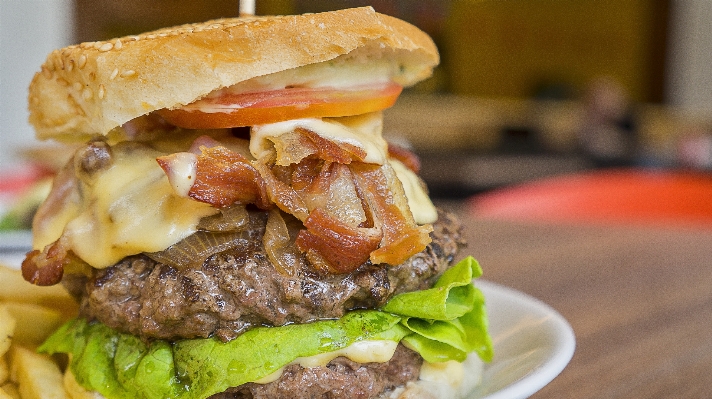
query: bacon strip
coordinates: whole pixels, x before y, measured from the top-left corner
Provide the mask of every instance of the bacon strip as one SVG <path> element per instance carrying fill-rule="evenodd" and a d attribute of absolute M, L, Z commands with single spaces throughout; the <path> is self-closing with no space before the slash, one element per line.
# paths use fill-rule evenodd
<path fill-rule="evenodd" d="M 311 130 L 301 127 L 297 127 L 291 132 L 280 135 L 276 137 L 270 137 L 269 140 L 273 143 L 276 153 L 276 157 L 275 161 L 276 165 L 285 166 L 300 163 L 308 157 L 313 157 L 326 161 L 344 164 L 348 164 L 354 161 L 363 161 L 367 155 L 365 149 L 355 145 L 344 142 L 339 142 L 328 139 Z"/>
<path fill-rule="evenodd" d="M 331 162 L 335 162 L 343 164 L 348 164 L 354 161 L 362 161 L 366 158 L 367 154 L 365 150 L 357 146 L 346 143 L 329 140 L 310 130 L 297 127 L 296 131 L 309 139 L 318 150 L 317 154 L 318 158 Z"/>
<path fill-rule="evenodd" d="M 189 191 L 188 196 L 198 201 L 210 204 L 219 208 L 226 207 L 236 203 L 241 204 L 254 204 L 262 209 L 268 209 L 272 206 L 267 197 L 267 192 L 264 181 L 248 159 L 240 154 L 222 146 L 206 147 L 201 145 L 197 160 L 195 181 Z M 159 164 L 168 174 L 171 167 L 171 163 L 178 154 L 172 154 L 167 156 L 156 158 Z"/>
<path fill-rule="evenodd" d="M 422 251 L 430 241 L 431 226 L 418 226 L 413 219 L 401 184 L 389 164 L 376 165 L 359 162 L 366 156 L 361 149 L 328 140 L 305 129 L 296 129 L 296 133 L 316 151 L 294 164 L 269 166 L 262 160 L 252 162 L 238 153 L 222 146 L 200 146 L 196 170 L 196 180 L 188 194 L 191 198 L 222 208 L 236 203 L 247 204 L 252 203 L 263 209 L 270 209 L 273 205 L 299 219 L 306 228 L 299 232 L 295 241 L 297 248 L 307 256 L 317 268 L 329 273 L 349 273 L 368 260 L 375 264 L 400 264 L 416 253 Z M 281 233 L 271 241 L 275 250 L 283 248 L 285 235 Z M 159 163 L 166 162 L 159 157 Z M 281 257 L 275 252 L 274 257 Z"/>
<path fill-rule="evenodd" d="M 295 190 L 287 184 L 279 180 L 268 166 L 260 162 L 256 162 L 255 167 L 260 173 L 265 182 L 269 199 L 282 210 L 293 215 L 303 222 L 309 216 L 309 209 L 303 200 Z"/>
<path fill-rule="evenodd" d="M 368 229 L 352 227 L 330 216 L 321 209 L 314 209 L 304 223 L 306 230 L 300 230 L 296 240 L 296 245 L 301 251 L 307 253 L 313 251 L 326 261 L 332 273 L 349 273 L 368 260 L 371 253 L 378 248 L 381 238 L 380 229 L 372 228 Z"/>
<path fill-rule="evenodd" d="M 431 241 L 429 234 L 432 229 L 431 225 L 418 226 L 410 213 L 402 186 L 388 164 L 382 166 L 357 163 L 353 163 L 350 167 L 355 176 L 355 180 L 366 197 L 367 203 L 374 215 L 374 221 L 379 224 L 383 231 L 383 238 L 378 249 L 374 250 L 370 256 L 371 262 L 375 264 L 385 263 L 395 265 L 402 263 L 411 256 L 423 250 Z"/>
<path fill-rule="evenodd" d="M 419 173 L 421 166 L 420 160 L 417 155 L 405 148 L 389 142 L 388 145 L 388 155 L 404 164 L 408 168 L 417 174 Z"/>

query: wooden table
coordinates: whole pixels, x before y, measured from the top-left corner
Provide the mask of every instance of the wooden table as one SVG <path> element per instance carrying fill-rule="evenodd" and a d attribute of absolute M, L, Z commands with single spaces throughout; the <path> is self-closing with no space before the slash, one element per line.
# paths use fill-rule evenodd
<path fill-rule="evenodd" d="M 712 398 L 712 230 L 651 227 L 558 226 L 544 224 L 481 220 L 464 217 L 469 252 L 478 259 L 484 270 L 483 278 L 517 289 L 540 299 L 559 311 L 571 324 L 576 334 L 577 346 L 572 360 L 563 372 L 533 398 Z"/>

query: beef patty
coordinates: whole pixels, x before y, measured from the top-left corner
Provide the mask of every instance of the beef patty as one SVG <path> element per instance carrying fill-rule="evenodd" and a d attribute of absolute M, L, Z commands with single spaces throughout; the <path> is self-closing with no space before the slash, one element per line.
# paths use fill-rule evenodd
<path fill-rule="evenodd" d="M 378 397 L 384 392 L 392 390 L 418 378 L 422 359 L 416 352 L 399 345 L 389 362 L 360 364 L 343 357 L 336 358 L 325 366 L 305 368 L 295 364 L 286 367 L 281 377 L 275 381 L 265 384 L 249 383 L 212 396 L 208 399 L 270 399 L 279 398 L 302 399 L 369 399 Z"/>
<path fill-rule="evenodd" d="M 290 276 L 278 272 L 267 257 L 261 239 L 265 229 L 266 217 L 252 217 L 242 245 L 208 257 L 200 267 L 180 269 L 156 262 L 144 254 L 128 257 L 111 267 L 94 271 L 91 277 L 65 276 L 65 283 L 80 300 L 80 314 L 90 319 L 95 319 L 116 330 L 145 338 L 174 339 L 216 336 L 225 341 L 231 340 L 253 326 L 264 325 L 275 326 L 341 317 L 348 310 L 380 307 L 394 294 L 428 288 L 453 260 L 460 246 L 464 245 L 460 232 L 462 224 L 451 214 L 440 212 L 438 221 L 433 224 L 432 241 L 424 250 L 398 266 L 371 265 L 368 261 L 351 273 L 338 275 L 317 273 L 303 257 L 296 273 Z"/>

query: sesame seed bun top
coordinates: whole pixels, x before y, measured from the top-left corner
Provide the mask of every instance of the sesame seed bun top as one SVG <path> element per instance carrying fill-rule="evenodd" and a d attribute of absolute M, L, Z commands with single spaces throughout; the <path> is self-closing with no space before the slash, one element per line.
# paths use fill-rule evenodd
<path fill-rule="evenodd" d="M 401 85 L 410 85 L 429 76 L 439 60 L 437 49 L 428 35 L 406 22 L 375 12 L 370 6 L 324 13 L 289 16 L 265 16 L 224 19 L 186 25 L 100 42 L 84 43 L 53 51 L 34 77 L 29 89 L 30 122 L 34 126 L 39 139 L 56 139 L 64 141 L 78 141 L 97 134 L 106 135 L 113 129 L 135 118 L 163 108 L 176 108 L 190 103 L 216 90 L 256 77 L 326 61 L 358 51 L 370 58 L 386 58 L 399 65 L 402 73 L 395 78 Z"/>

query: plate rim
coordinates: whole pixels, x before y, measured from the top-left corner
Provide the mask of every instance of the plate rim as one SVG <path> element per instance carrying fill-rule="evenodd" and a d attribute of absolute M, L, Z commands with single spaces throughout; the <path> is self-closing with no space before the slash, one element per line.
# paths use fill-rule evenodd
<path fill-rule="evenodd" d="M 516 304 L 524 311 L 533 310 L 535 314 L 543 316 L 546 322 L 548 332 L 554 337 L 555 346 L 544 362 L 534 369 L 519 378 L 514 382 L 499 390 L 477 398 L 480 399 L 515 399 L 526 398 L 540 390 L 551 382 L 564 370 L 571 360 L 574 354 L 576 346 L 576 340 L 574 330 L 566 319 L 555 309 L 546 303 L 530 295 L 515 289 L 484 279 L 475 281 L 475 285 L 485 294 L 486 305 L 489 298 L 498 295 Z M 493 316 L 488 310 L 488 317 L 492 320 Z M 488 365 L 484 364 L 486 370 Z"/>

